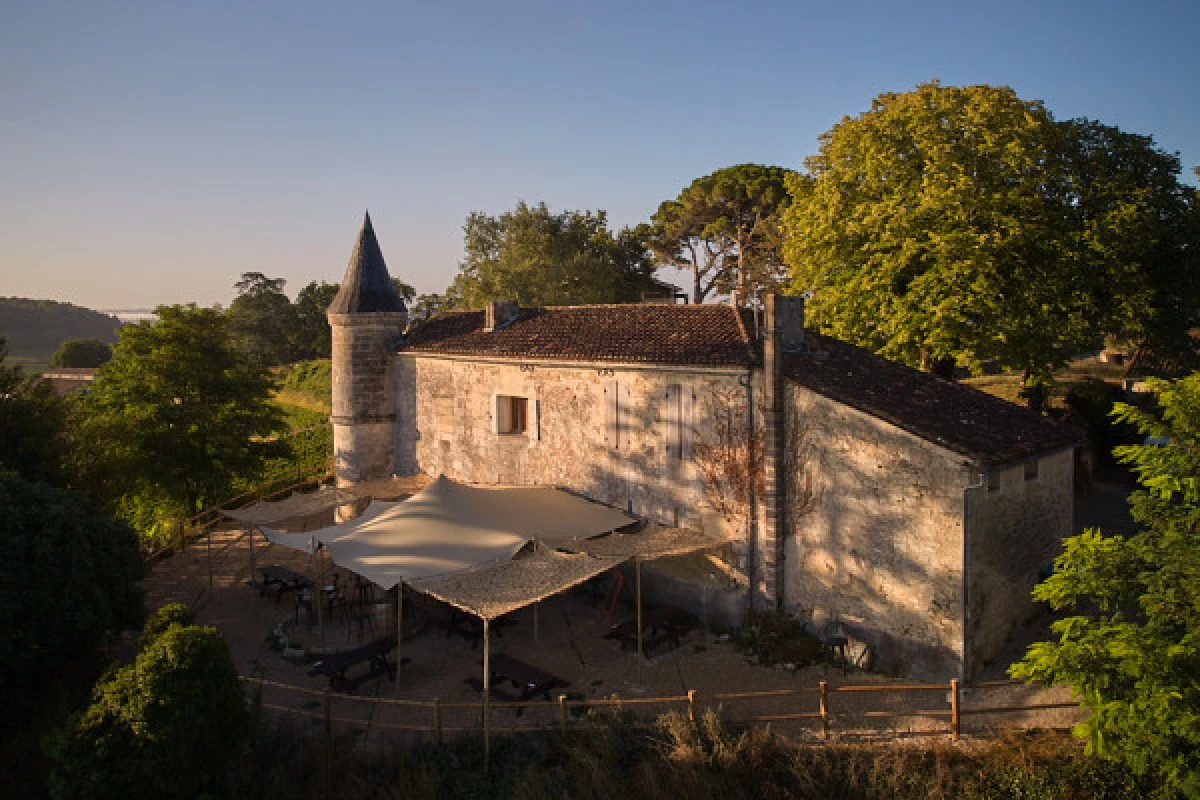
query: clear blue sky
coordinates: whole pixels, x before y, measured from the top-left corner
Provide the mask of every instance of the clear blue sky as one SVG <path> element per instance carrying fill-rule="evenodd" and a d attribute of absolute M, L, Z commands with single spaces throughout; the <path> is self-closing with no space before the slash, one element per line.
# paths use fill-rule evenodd
<path fill-rule="evenodd" d="M 287 278 L 290 295 L 311 279 L 341 280 L 363 209 L 370 208 L 391 272 L 425 291 L 442 291 L 457 270 L 464 217 L 471 211 L 501 212 L 521 199 L 561 208 L 604 208 L 618 225 L 641 222 L 694 178 L 741 161 L 798 166 L 817 149 L 817 137 L 845 115 L 859 114 L 879 92 L 908 89 L 921 82 L 1008 84 L 1026 99 L 1042 99 L 1058 118 L 1085 116 L 1153 137 L 1162 148 L 1181 153 L 1188 179 L 1200 159 L 1200 2 L 885 3 L 521 2 L 133 2 L 6 0 L 0 10 L 0 294 L 66 300 L 96 308 L 139 307 L 173 302 L 229 303 L 240 272 L 259 271 Z"/>

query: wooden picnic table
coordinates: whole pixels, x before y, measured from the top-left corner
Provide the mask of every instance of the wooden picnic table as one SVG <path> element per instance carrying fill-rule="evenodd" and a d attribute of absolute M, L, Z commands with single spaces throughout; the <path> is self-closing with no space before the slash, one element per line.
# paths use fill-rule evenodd
<path fill-rule="evenodd" d="M 260 595 L 265 594 L 273 584 L 279 586 L 276 596 L 277 603 L 281 600 L 284 593 L 289 590 L 307 588 L 312 587 L 312 582 L 305 576 L 281 565 L 273 564 L 258 568 L 263 580 L 259 588 Z"/>
<path fill-rule="evenodd" d="M 455 633 L 471 643 L 473 649 L 482 641 L 483 633 L 483 623 L 478 617 L 456 609 L 452 609 L 446 632 L 446 639 Z M 500 638 L 504 638 L 503 629 L 517 623 L 509 615 L 490 620 L 489 632 Z"/>
<path fill-rule="evenodd" d="M 689 612 L 670 606 L 661 606 L 649 610 L 642 614 L 642 632 L 648 636 L 646 643 L 651 649 L 664 641 L 669 641 L 676 647 L 680 646 L 682 637 L 694 627 L 694 618 Z M 620 641 L 622 650 L 635 649 L 637 645 L 637 622 L 635 618 L 629 618 L 612 626 L 603 638 L 616 639 Z"/>
<path fill-rule="evenodd" d="M 327 676 L 330 681 L 330 688 L 334 690 L 353 691 L 361 681 L 374 676 L 380 672 L 386 672 L 391 680 L 395 681 L 395 665 L 389 661 L 388 654 L 396 648 L 396 636 L 385 636 L 357 648 L 327 656 L 313 663 L 309 676 Z M 349 669 L 361 663 L 369 663 L 371 667 L 367 675 L 356 678 L 348 678 L 346 674 Z M 404 658 L 401 663 L 408 663 L 410 659 Z"/>
<path fill-rule="evenodd" d="M 569 683 L 555 675 L 514 657 L 503 654 L 496 654 L 490 658 L 490 670 L 494 681 L 508 680 L 519 692 L 518 701 L 524 701 L 541 694 L 549 702 L 551 689 L 566 687 Z"/>

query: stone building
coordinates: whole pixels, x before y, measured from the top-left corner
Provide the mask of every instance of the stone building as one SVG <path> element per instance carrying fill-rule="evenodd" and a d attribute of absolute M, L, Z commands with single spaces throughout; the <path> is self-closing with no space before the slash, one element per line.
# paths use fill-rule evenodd
<path fill-rule="evenodd" d="M 1014 405 L 804 330 L 802 298 L 771 297 L 760 315 L 728 306 L 651 304 L 520 308 L 513 302 L 493 302 L 480 311 L 451 312 L 407 329 L 404 304 L 392 289 L 379 245 L 367 217 L 339 294 L 328 312 L 333 331 L 333 414 L 336 474 L 343 485 L 418 472 L 480 483 L 556 485 L 667 525 L 724 531 L 732 542 L 719 560 L 735 578 L 732 608 L 781 610 L 809 621 L 818 634 L 836 626 L 869 648 L 878 667 L 923 677 L 970 676 L 1000 649 L 1012 627 L 1032 610 L 1028 592 L 1072 528 L 1073 450 L 1081 441 L 1078 432 Z"/>

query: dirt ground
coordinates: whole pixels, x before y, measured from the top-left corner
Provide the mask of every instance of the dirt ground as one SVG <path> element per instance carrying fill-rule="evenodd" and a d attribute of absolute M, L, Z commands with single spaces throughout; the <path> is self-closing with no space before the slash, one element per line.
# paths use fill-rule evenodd
<path fill-rule="evenodd" d="M 552 694 L 564 693 L 573 705 L 616 696 L 632 704 L 623 707 L 651 717 L 670 709 L 687 711 L 687 690 L 697 690 L 698 710 L 717 705 L 736 720 L 818 711 L 818 682 L 828 681 L 832 733 L 836 738 L 925 736 L 949 730 L 949 692 L 945 691 L 838 693 L 837 686 L 910 686 L 914 681 L 825 666 L 788 670 L 754 665 L 727 638 L 702 629 L 690 632 L 677 648 L 668 644 L 648 652 L 639 678 L 636 654 L 604 636 L 611 624 L 631 615 L 619 604 L 611 619 L 588 593 L 577 588 L 511 615 L 512 623 L 492 635 L 492 652 L 513 655 L 561 678 L 568 685 Z M 262 685 L 263 704 L 307 715 L 313 725 L 320 725 L 327 679 L 308 676 L 309 666 L 298 653 L 283 652 L 273 632 L 283 630 L 293 648 L 314 650 L 323 647 L 333 650 L 350 648 L 394 631 L 394 611 L 379 607 L 380 616 L 362 630 L 339 612 L 321 626 L 310 624 L 306 610 L 296 613 L 295 594 L 261 596 L 251 585 L 250 543 L 243 530 L 213 533 L 211 592 L 209 546 L 203 539 L 158 563 L 144 582 L 149 609 L 175 600 L 193 605 L 202 624 L 214 625 L 224 634 L 241 675 L 314 690 L 308 695 Z M 480 729 L 479 691 L 467 683 L 482 676 L 481 642 L 448 632 L 449 609 L 428 597 L 406 594 L 403 656 L 412 660 L 402 666 L 398 686 L 383 674 L 364 680 L 353 694 L 331 693 L 331 715 L 343 729 L 359 728 L 368 739 L 402 732 L 407 726 L 433 727 L 436 713 L 429 705 L 374 704 L 364 701 L 379 698 L 427 703 L 438 697 L 442 727 L 447 732 Z M 969 715 L 972 708 L 1063 702 L 1071 699 L 1066 689 L 1010 686 L 963 689 L 963 734 L 984 735 L 1002 727 L 1064 728 L 1080 720 L 1078 709 L 1054 709 L 1014 713 Z M 521 709 L 493 708 L 493 731 L 559 725 L 560 711 L 556 705 L 531 703 Z M 316 579 L 322 573 L 319 563 L 306 555 L 255 538 L 255 564 L 282 564 Z M 801 738 L 820 737 L 819 719 L 771 720 L 773 729 Z M 720 694 L 801 689 L 806 694 L 745 699 L 716 698 Z M 672 702 L 637 704 L 640 698 L 676 697 Z M 1003 678 L 1003 665 L 993 665 L 987 678 Z M 571 707 L 570 719 L 588 714 L 588 708 Z M 367 672 L 365 664 L 349 671 L 350 678 Z M 353 585 L 352 575 L 342 572 L 342 586 Z M 382 605 L 388 598 L 377 590 L 376 599 Z"/>

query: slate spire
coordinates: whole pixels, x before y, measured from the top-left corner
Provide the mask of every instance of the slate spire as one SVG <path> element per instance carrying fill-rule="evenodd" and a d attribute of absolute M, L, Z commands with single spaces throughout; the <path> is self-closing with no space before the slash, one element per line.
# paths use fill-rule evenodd
<path fill-rule="evenodd" d="M 332 313 L 341 314 L 384 312 L 406 312 L 406 306 L 392 285 L 380 247 L 367 212 L 340 289 L 328 310 Z"/>

